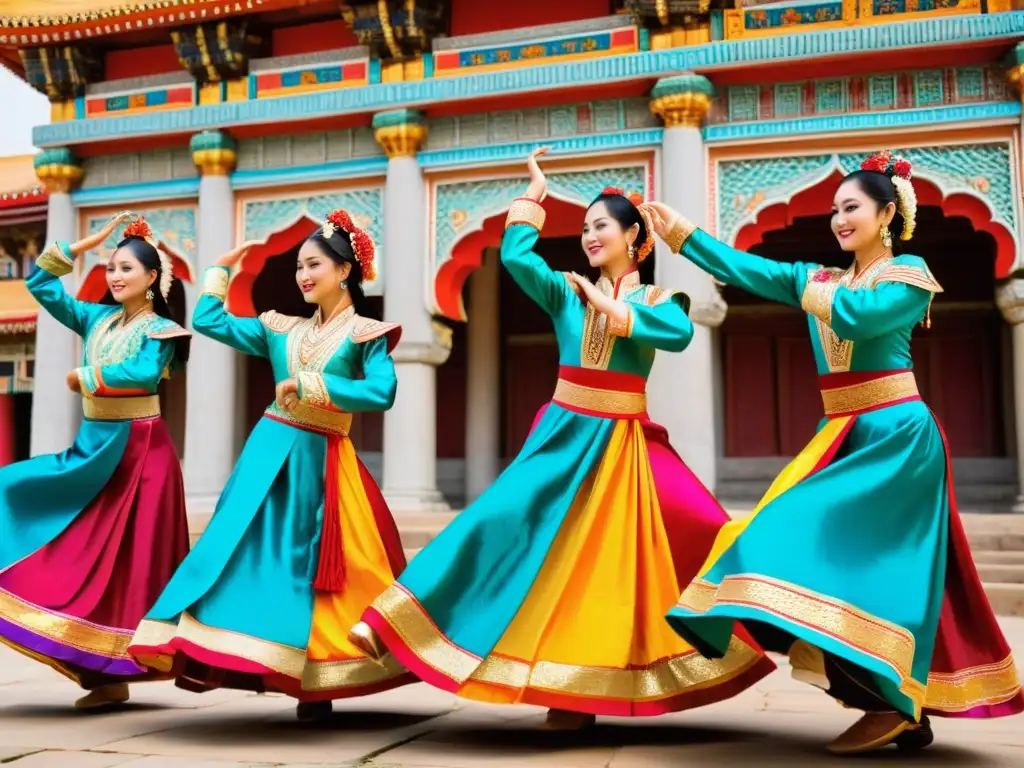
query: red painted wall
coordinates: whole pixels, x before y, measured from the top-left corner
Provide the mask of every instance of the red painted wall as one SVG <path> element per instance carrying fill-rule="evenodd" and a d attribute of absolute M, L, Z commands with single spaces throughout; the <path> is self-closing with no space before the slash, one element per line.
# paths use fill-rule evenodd
<path fill-rule="evenodd" d="M 173 45 L 160 45 L 136 49 L 107 51 L 105 61 L 107 81 L 175 72 L 186 72 L 180 63 Z"/>
<path fill-rule="evenodd" d="M 356 38 L 342 18 L 332 20 L 274 29 L 272 33 L 272 56 L 296 55 L 326 50 L 334 50 L 358 45 Z"/>
<path fill-rule="evenodd" d="M 611 0 L 518 0 L 506 3 L 486 2 L 479 0 L 451 0 L 451 35 L 455 36 L 482 33 L 606 16 L 611 14 Z"/>

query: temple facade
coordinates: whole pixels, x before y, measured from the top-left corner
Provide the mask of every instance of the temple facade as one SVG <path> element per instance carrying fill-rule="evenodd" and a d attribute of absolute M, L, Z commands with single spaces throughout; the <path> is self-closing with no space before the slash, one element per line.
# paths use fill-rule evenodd
<path fill-rule="evenodd" d="M 294 253 L 329 210 L 343 206 L 378 241 L 379 278 L 367 291 L 405 332 L 395 354 L 400 390 L 390 413 L 357 417 L 353 439 L 397 512 L 457 509 L 484 489 L 521 446 L 537 408 L 549 399 L 558 372 L 551 323 L 502 272 L 497 256 L 506 209 L 526 185 L 524 158 L 536 146 L 550 144 L 548 218 L 538 250 L 557 269 L 583 269 L 579 232 L 587 204 L 609 184 L 667 202 L 728 243 L 779 260 L 846 265 L 828 225 L 837 180 L 874 149 L 891 148 L 913 161 L 920 210 L 913 250 L 926 258 L 946 291 L 934 304 L 932 329 L 916 334 L 914 353 L 921 393 L 945 424 L 953 448 L 960 499 L 967 508 L 1006 511 L 1019 507 L 1024 465 L 1024 283 L 1022 279 L 1021 78 L 1024 66 L 1024 13 L 1011 0 L 523 0 L 507 4 L 460 0 L 171 0 L 163 2 L 7 0 L 0 9 L 0 60 L 52 101 L 52 122 L 34 130 L 36 188 L 18 190 L 21 208 L 0 204 L 0 460 L 67 447 L 75 432 L 81 405 L 63 384 L 80 351 L 77 339 L 25 300 L 21 277 L 44 237 L 74 241 L 125 207 L 147 216 L 185 287 L 172 300 L 191 310 L 204 268 L 242 240 L 260 241 L 231 278 L 227 307 L 237 315 L 310 312 L 293 286 Z M 813 431 L 822 411 L 803 314 L 725 288 L 660 245 L 646 266 L 649 280 L 690 293 L 697 333 L 684 354 L 659 356 L 649 386 L 649 409 L 691 468 L 726 501 L 754 500 Z M 191 513 L 208 514 L 251 427 L 274 393 L 268 364 L 196 337 L 188 373 L 163 391 L 164 410 L 183 459 Z M 117 234 L 66 280 L 79 297 L 96 300 L 105 290 L 103 267 Z"/>

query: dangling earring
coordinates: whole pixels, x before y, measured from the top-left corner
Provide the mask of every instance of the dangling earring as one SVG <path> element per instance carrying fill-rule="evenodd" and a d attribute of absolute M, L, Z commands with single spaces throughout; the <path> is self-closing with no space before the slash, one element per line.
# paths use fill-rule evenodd
<path fill-rule="evenodd" d="M 634 247 L 631 242 L 628 246 L 628 255 L 631 261 L 635 261 L 635 254 Z"/>
<path fill-rule="evenodd" d="M 891 233 L 887 225 L 882 225 L 880 232 L 880 238 L 884 247 L 887 248 L 892 248 L 892 238 Z"/>
<path fill-rule="evenodd" d="M 340 289 L 343 291 L 347 290 L 348 288 L 347 280 L 341 280 L 340 283 Z"/>
<path fill-rule="evenodd" d="M 154 294 L 152 288 L 148 288 L 146 292 L 145 297 L 148 301 L 153 301 L 154 297 Z"/>

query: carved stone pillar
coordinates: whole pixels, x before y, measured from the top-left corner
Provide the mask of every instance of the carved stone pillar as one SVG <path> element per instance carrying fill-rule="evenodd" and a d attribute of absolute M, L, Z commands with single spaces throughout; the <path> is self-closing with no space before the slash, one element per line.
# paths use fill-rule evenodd
<path fill-rule="evenodd" d="M 1019 513 L 1024 512 L 1024 279 L 1013 279 L 996 288 L 996 302 L 1005 319 L 1012 327 L 1012 361 L 1016 443 L 1016 457 L 1018 469 L 1018 495 L 1012 511 Z"/>
<path fill-rule="evenodd" d="M 74 333 L 61 325 L 41 308 L 38 314 L 35 344 L 35 364 L 30 448 L 32 456 L 62 451 L 73 443 L 81 417 L 80 397 L 66 388 L 67 372 L 79 365 L 79 343 Z M 77 220 L 70 193 L 82 180 L 84 172 L 79 161 L 68 148 L 42 150 L 34 160 L 36 175 L 49 191 L 46 239 L 49 244 L 56 240 L 71 242 L 77 240 Z M 65 289 L 74 294 L 78 276 L 73 273 L 62 278 Z"/>
<path fill-rule="evenodd" d="M 196 333 L 192 341 L 187 381 L 187 398 L 184 476 L 190 514 L 196 518 L 196 526 L 202 526 L 204 517 L 212 513 L 216 502 L 232 470 L 236 456 L 237 430 L 243 398 L 239 388 L 240 355 L 229 347 Z M 221 255 L 234 247 L 234 197 L 229 177 L 236 160 L 235 142 L 227 134 L 217 131 L 205 131 L 193 136 L 190 145 L 193 159 L 201 174 L 199 191 L 196 276 L 201 282 L 203 273 Z M 193 307 L 198 291 L 194 288 L 190 291 Z"/>
<path fill-rule="evenodd" d="M 695 325 L 694 337 L 686 351 L 679 355 L 660 355 L 649 378 L 648 393 L 652 417 L 668 429 L 674 447 L 690 468 L 709 489 L 713 490 L 716 482 L 718 450 L 717 432 L 718 392 L 716 371 L 717 339 L 713 331 L 725 319 L 726 307 L 711 277 L 684 258 L 674 254 L 660 241 L 655 259 L 658 285 L 685 291 L 693 303 L 689 314 Z M 659 80 L 651 94 L 651 110 L 665 121 L 661 173 L 661 199 L 699 225 L 705 224 L 707 193 L 707 158 L 701 128 L 711 103 L 714 86 L 704 77 L 692 73 Z"/>
<path fill-rule="evenodd" d="M 389 158 L 384 197 L 384 265 L 385 317 L 403 326 L 402 339 L 393 354 L 398 380 L 398 389 L 394 405 L 384 418 L 383 465 L 383 493 L 394 512 L 443 511 L 449 508 L 437 488 L 436 433 L 436 367 L 447 360 L 451 346 L 438 331 L 425 302 L 428 273 L 428 204 L 426 183 L 415 155 L 428 134 L 423 115 L 413 109 L 377 114 L 372 121 L 375 136 Z"/>

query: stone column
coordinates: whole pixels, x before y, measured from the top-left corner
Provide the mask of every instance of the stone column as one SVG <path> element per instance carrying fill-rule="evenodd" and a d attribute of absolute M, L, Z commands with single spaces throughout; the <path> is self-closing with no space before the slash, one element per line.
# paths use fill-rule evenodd
<path fill-rule="evenodd" d="M 659 242 L 656 254 L 656 279 L 659 285 L 684 291 L 692 300 L 690 316 L 696 326 L 693 340 L 682 354 L 659 354 L 648 384 L 649 408 L 652 418 L 667 428 L 674 447 L 689 467 L 710 490 L 714 491 L 717 478 L 718 445 L 716 416 L 719 397 L 716 374 L 717 339 L 713 331 L 724 321 L 726 306 L 710 276 Z M 660 192 L 660 199 L 699 225 L 706 225 L 707 159 L 701 126 L 710 106 L 714 88 L 706 78 L 692 73 L 659 80 L 652 92 L 651 110 L 664 120 Z"/>
<path fill-rule="evenodd" d="M 75 334 L 62 326 L 41 308 L 38 315 L 35 343 L 35 359 L 30 451 L 32 455 L 55 453 L 68 448 L 74 441 L 81 418 L 80 398 L 66 387 L 66 374 L 79 364 L 79 342 Z M 84 174 L 79 162 L 69 149 L 45 149 L 36 156 L 34 163 L 37 176 L 49 192 L 46 239 L 48 243 L 58 240 L 73 243 L 77 238 L 77 220 L 70 194 Z M 73 294 L 77 285 L 77 275 L 73 273 L 62 278 L 65 289 Z"/>
<path fill-rule="evenodd" d="M 229 347 L 196 333 L 192 341 L 187 381 L 184 475 L 189 513 L 197 530 L 202 528 L 230 474 L 236 457 L 237 416 L 244 400 L 238 375 L 239 355 Z M 235 215 L 234 197 L 229 175 L 235 166 L 236 157 L 235 144 L 229 135 L 218 131 L 204 131 L 193 136 L 190 146 L 193 159 L 201 174 L 198 203 L 197 262 L 194 266 L 199 284 L 191 288 L 190 313 L 200 292 L 204 271 L 221 255 L 235 247 L 234 223 Z"/>
<path fill-rule="evenodd" d="M 1018 495 L 1012 510 L 1017 513 L 1024 513 L 1024 279 L 1013 279 L 996 288 L 996 302 L 1005 319 L 1012 327 L 1012 362 L 1016 444 L 1016 458 L 1018 470 Z"/>
<path fill-rule="evenodd" d="M 450 351 L 450 343 L 445 343 L 427 308 L 425 299 L 428 282 L 428 205 L 426 183 L 415 155 L 428 133 L 423 116 L 415 110 L 400 110 L 375 115 L 373 121 L 374 135 L 389 157 L 384 200 L 383 268 L 386 318 L 403 326 L 402 340 L 392 355 L 397 368 L 398 388 L 394 406 L 384 416 L 383 457 L 383 493 L 394 512 L 445 511 L 448 507 L 437 488 L 436 433 L 436 367 L 446 361 Z"/>
<path fill-rule="evenodd" d="M 492 484 L 500 472 L 500 322 L 499 311 L 500 277 L 498 248 L 488 248 L 484 254 L 482 266 L 469 277 L 469 319 L 467 327 L 467 386 L 465 468 L 466 504 L 470 503 Z"/>

